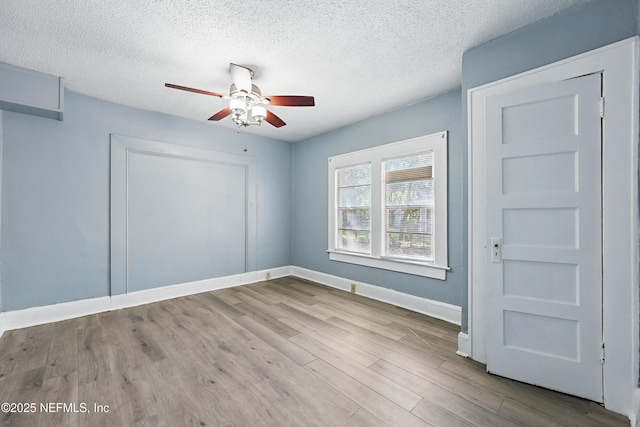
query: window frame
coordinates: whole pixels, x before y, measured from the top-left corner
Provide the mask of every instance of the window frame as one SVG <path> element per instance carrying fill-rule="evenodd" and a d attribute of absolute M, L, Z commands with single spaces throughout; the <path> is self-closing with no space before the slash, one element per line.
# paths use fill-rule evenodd
<path fill-rule="evenodd" d="M 448 131 L 443 131 L 432 134 L 329 157 L 328 162 L 328 251 L 330 260 L 377 268 L 444 280 L 449 269 L 448 262 L 447 211 L 447 170 L 448 162 L 447 157 Z M 385 237 L 385 197 L 384 164 L 386 160 L 415 155 L 433 150 L 434 210 L 433 238 L 435 243 L 433 248 L 434 262 L 427 262 L 392 257 L 384 255 Z M 337 248 L 337 221 L 338 205 L 337 170 L 347 167 L 360 165 L 365 163 L 371 163 L 371 199 L 370 224 L 371 253 L 367 254 L 345 251 Z"/>

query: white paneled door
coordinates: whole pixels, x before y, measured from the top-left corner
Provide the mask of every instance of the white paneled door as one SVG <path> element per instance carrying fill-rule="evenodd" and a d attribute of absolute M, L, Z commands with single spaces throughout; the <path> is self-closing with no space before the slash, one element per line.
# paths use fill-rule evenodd
<path fill-rule="evenodd" d="M 490 247 L 488 258 L 487 333 L 487 370 L 493 373 L 600 402 L 603 398 L 602 282 L 601 111 L 601 73 L 581 77 L 486 98 L 487 243 Z"/>

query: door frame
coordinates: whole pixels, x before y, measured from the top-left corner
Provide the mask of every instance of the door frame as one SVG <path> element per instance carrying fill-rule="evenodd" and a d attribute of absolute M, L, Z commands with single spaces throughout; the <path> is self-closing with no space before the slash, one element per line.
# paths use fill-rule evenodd
<path fill-rule="evenodd" d="M 605 407 L 620 413 L 631 415 L 633 395 L 638 385 L 639 351 L 639 257 L 638 166 L 639 94 L 638 61 L 639 37 L 636 36 L 571 58 L 468 90 L 468 201 L 469 205 L 468 226 L 468 283 L 469 357 L 486 364 L 487 264 L 489 260 L 486 228 L 485 131 L 484 102 L 489 96 L 599 72 L 603 73 L 603 91 L 605 99 L 605 119 L 603 128 L 602 177 L 603 328 L 606 350 L 603 371 L 603 393 Z"/>

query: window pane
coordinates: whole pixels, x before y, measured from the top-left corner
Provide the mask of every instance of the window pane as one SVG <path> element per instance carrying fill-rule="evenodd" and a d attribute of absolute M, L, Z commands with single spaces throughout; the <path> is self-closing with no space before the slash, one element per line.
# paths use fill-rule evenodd
<path fill-rule="evenodd" d="M 371 248 L 370 243 L 370 231 L 340 230 L 339 229 L 339 234 L 337 240 L 338 248 L 352 252 L 366 253 L 370 253 Z"/>
<path fill-rule="evenodd" d="M 387 256 L 420 260 L 433 260 L 432 245 L 432 236 L 423 234 L 395 233 L 387 233 L 386 246 L 386 250 Z"/>
<path fill-rule="evenodd" d="M 360 209 L 346 210 L 340 209 L 338 217 L 339 218 L 338 225 L 338 229 L 366 230 L 370 230 L 370 213 L 369 209 Z"/>
<path fill-rule="evenodd" d="M 339 169 L 337 173 L 337 193 L 336 226 L 337 248 L 348 251 L 368 254 L 371 253 L 370 230 L 371 180 L 371 165 L 368 163 Z"/>
<path fill-rule="evenodd" d="M 371 169 L 370 164 L 365 164 L 341 169 L 338 172 L 338 182 L 339 187 L 357 186 L 359 185 L 370 184 L 371 178 Z"/>
<path fill-rule="evenodd" d="M 416 181 L 397 182 L 386 185 L 386 196 L 387 206 L 408 205 L 420 205 L 433 204 L 433 179 L 426 180 Z"/>
<path fill-rule="evenodd" d="M 344 188 L 339 188 L 339 207 L 361 207 L 370 205 L 370 197 L 371 189 L 369 185 L 365 186 L 361 186 Z"/>
<path fill-rule="evenodd" d="M 433 181 L 433 151 L 409 157 L 387 160 L 384 165 L 385 175 L 385 201 L 386 205 L 385 246 L 387 256 L 414 260 L 433 261 L 433 212 L 434 204 Z"/>

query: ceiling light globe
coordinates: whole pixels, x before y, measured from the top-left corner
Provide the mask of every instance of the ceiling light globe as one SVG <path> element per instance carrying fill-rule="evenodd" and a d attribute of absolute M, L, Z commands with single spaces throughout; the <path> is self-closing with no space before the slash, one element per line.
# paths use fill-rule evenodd
<path fill-rule="evenodd" d="M 266 118 L 267 112 L 266 108 L 260 105 L 256 105 L 252 107 L 251 114 L 252 118 L 256 121 L 261 122 Z"/>
<path fill-rule="evenodd" d="M 240 116 L 246 113 L 246 103 L 244 99 L 236 98 L 235 98 L 230 100 L 230 109 L 232 113 L 236 116 Z"/>

